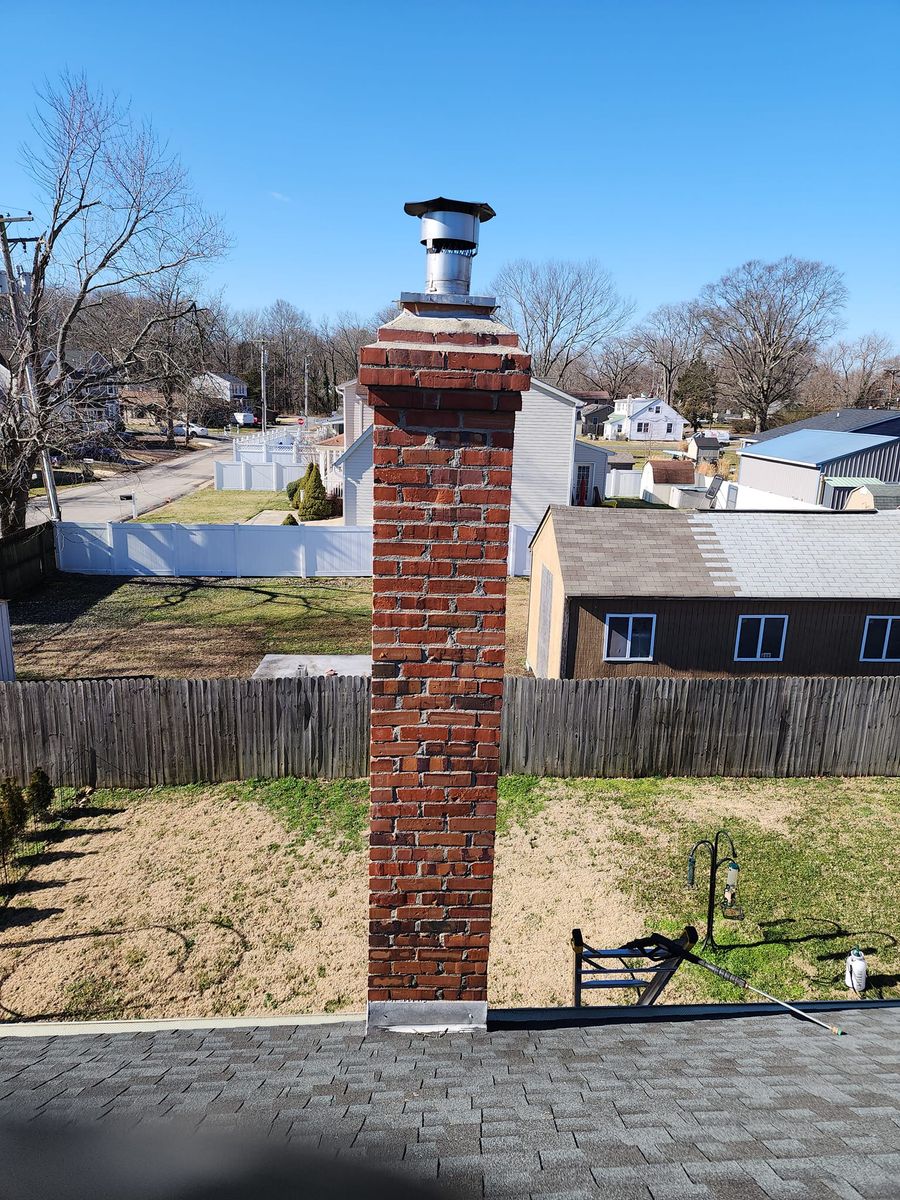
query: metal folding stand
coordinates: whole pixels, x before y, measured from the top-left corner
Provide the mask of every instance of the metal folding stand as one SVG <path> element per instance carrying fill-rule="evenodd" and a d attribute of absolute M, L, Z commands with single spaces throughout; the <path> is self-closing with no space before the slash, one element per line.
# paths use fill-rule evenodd
<path fill-rule="evenodd" d="M 653 1005 L 668 983 L 683 960 L 683 955 L 695 945 L 698 939 L 697 930 L 687 925 L 678 939 L 669 939 L 655 933 L 628 943 L 618 948 L 598 949 L 585 945 L 580 928 L 573 929 L 571 942 L 574 954 L 573 987 L 573 1007 L 582 1007 L 582 993 L 584 989 L 635 989 L 638 995 L 634 1005 L 641 1006 Z M 618 960 L 618 966 L 608 965 Z"/>

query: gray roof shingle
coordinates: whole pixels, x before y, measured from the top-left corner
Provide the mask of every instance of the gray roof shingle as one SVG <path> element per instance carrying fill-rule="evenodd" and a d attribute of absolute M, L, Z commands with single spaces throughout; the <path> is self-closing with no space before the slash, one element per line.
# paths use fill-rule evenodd
<path fill-rule="evenodd" d="M 558 549 L 564 590 L 568 596 L 607 596 L 688 597 L 721 596 L 796 599 L 835 598 L 900 598 L 900 520 L 895 513 L 765 512 L 706 512 L 670 510 L 624 510 L 551 506 L 548 512 Z"/>

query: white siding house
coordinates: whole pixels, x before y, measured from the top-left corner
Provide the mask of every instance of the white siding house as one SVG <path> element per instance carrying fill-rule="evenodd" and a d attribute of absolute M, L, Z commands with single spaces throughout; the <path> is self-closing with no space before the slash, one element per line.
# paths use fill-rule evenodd
<path fill-rule="evenodd" d="M 603 436 L 607 439 L 615 439 L 645 441 L 682 441 L 686 423 L 683 417 L 663 399 L 644 396 L 635 397 L 629 396 L 614 401 L 614 410 L 603 424 Z"/>
<path fill-rule="evenodd" d="M 367 390 L 354 379 L 338 386 L 343 398 L 344 434 L 345 446 L 349 448 L 373 422 L 373 410 L 367 402 Z"/>
<path fill-rule="evenodd" d="M 591 504 L 596 497 L 605 498 L 606 466 L 610 451 L 576 439 L 577 400 L 565 393 L 539 380 L 533 380 L 531 389 L 522 395 L 522 411 L 516 417 L 512 478 L 511 523 L 534 531 L 549 504 Z M 346 451 L 335 463 L 335 468 L 344 471 L 344 520 L 349 526 L 371 524 L 373 496 L 372 409 L 352 381 L 344 386 Z M 352 441 L 352 431 L 361 430 Z"/>
<path fill-rule="evenodd" d="M 201 397 L 211 404 L 219 405 L 226 411 L 243 411 L 247 409 L 248 388 L 246 382 L 239 378 L 224 372 L 208 371 L 193 378 L 191 382 L 191 390 L 196 396 Z"/>
<path fill-rule="evenodd" d="M 364 526 L 373 524 L 373 490 L 374 482 L 372 425 L 370 421 L 365 430 L 335 463 L 335 469 L 343 471 L 343 504 L 344 524 L 350 526 Z"/>

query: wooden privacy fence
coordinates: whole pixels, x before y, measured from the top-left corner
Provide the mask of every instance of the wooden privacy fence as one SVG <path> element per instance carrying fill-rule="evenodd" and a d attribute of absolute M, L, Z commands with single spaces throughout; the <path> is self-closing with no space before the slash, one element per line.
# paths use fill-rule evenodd
<path fill-rule="evenodd" d="M 310 679 L 248 680 L 127 679 L 0 684 L 0 777 L 10 776 L 24 782 L 34 766 L 43 766 L 55 784 L 135 787 L 296 775 L 325 778 L 358 777 L 368 773 L 368 679 L 330 677 Z"/>
<path fill-rule="evenodd" d="M 41 525 L 29 528 L 15 534 L 0 538 L 0 598 L 13 599 L 35 588 L 45 581 L 56 569 L 56 564 L 53 526 L 49 521 Z"/>
<path fill-rule="evenodd" d="M 669 679 L 655 678 L 579 681 L 549 681 L 509 677 L 506 681 L 502 736 L 503 772 L 558 776 L 725 775 L 737 776 L 900 775 L 900 677 L 872 678 Z M 334 677 L 313 679 L 243 680 L 124 679 L 0 684 L 0 774 L 24 782 L 33 768 L 42 765 L 56 784 L 136 787 L 291 775 L 330 778 L 361 776 L 367 774 L 369 683 L 365 678 Z"/>
<path fill-rule="evenodd" d="M 505 685 L 503 719 L 503 769 L 508 773 L 566 776 L 726 775 L 739 776 L 900 775 L 900 677 L 646 678 L 561 681 L 508 678 Z"/>

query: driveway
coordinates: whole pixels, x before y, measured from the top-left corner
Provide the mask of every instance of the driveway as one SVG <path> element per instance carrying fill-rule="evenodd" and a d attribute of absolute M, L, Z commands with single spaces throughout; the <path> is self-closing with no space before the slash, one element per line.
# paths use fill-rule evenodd
<path fill-rule="evenodd" d="M 131 501 L 120 501 L 119 495 L 131 493 L 135 494 L 139 513 L 143 513 L 183 496 L 212 481 L 215 461 L 223 461 L 232 457 L 230 444 L 224 443 L 213 448 L 189 452 L 163 464 L 97 482 L 60 489 L 59 496 L 63 520 L 86 522 L 118 522 L 131 516 Z M 50 518 L 46 498 L 42 497 L 29 503 L 27 525 L 36 525 Z"/>

